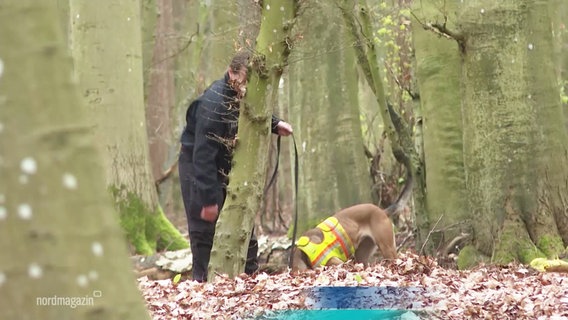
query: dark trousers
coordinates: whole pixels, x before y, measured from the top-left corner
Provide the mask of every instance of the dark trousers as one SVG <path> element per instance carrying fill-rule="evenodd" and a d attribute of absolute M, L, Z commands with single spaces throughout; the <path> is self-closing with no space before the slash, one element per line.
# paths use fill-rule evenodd
<path fill-rule="evenodd" d="M 193 263 L 192 270 L 193 279 L 200 282 L 204 282 L 207 281 L 207 271 L 213 242 L 214 232 L 202 232 L 196 231 L 194 232 L 190 232 L 190 241 L 193 258 L 192 263 Z M 253 233 L 251 236 L 251 240 L 248 247 L 247 258 L 245 266 L 245 273 L 249 274 L 253 274 L 258 268 L 257 256 L 258 252 L 258 243 Z"/>
<path fill-rule="evenodd" d="M 211 223 L 200 218 L 200 213 L 203 206 L 195 187 L 192 164 L 187 153 L 182 146 L 178 166 L 181 190 L 188 224 L 190 242 L 192 254 L 192 275 L 194 280 L 201 282 L 207 281 L 207 272 L 215 231 L 215 223 Z M 253 228 L 248 249 L 245 269 L 245 273 L 250 274 L 254 273 L 258 268 L 258 244 Z M 226 191 L 224 188 L 222 194 L 219 195 L 218 200 L 219 212 L 222 208 L 226 197 Z"/>

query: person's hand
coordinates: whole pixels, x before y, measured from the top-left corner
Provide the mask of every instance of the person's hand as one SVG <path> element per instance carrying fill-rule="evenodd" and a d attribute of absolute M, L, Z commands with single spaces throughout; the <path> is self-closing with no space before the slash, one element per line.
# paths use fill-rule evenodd
<path fill-rule="evenodd" d="M 277 129 L 278 135 L 283 136 L 288 136 L 292 134 L 293 132 L 292 126 L 288 123 L 283 121 L 279 121 L 277 124 Z"/>
<path fill-rule="evenodd" d="M 214 205 L 206 206 L 203 207 L 200 214 L 201 218 L 209 222 L 213 222 L 217 219 L 218 213 L 218 206 L 219 205 L 215 204 Z"/>

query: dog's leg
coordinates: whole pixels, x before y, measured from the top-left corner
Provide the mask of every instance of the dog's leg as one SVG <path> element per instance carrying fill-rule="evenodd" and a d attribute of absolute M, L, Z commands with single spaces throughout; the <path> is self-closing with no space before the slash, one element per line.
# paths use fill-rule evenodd
<path fill-rule="evenodd" d="M 395 239 L 393 227 L 391 222 L 385 214 L 381 214 L 373 219 L 378 221 L 373 221 L 373 235 L 374 235 L 376 244 L 379 248 L 382 254 L 384 259 L 396 259 L 397 256 Z"/>
<path fill-rule="evenodd" d="M 377 246 L 370 237 L 364 237 L 360 242 L 358 246 L 357 247 L 355 254 L 355 261 L 359 263 L 363 263 L 364 265 L 368 265 L 369 260 L 376 250 Z"/>

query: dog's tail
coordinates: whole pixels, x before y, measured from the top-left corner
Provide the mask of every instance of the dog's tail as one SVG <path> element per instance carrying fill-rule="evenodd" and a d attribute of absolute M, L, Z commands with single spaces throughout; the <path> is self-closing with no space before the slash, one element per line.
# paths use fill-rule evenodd
<path fill-rule="evenodd" d="M 413 176 L 410 158 L 405 154 L 401 151 L 395 153 L 395 157 L 398 161 L 403 163 L 405 167 L 406 171 L 406 179 L 405 184 L 402 191 L 395 202 L 385 209 L 388 215 L 391 216 L 397 214 L 405 208 L 410 197 L 412 193 L 413 187 Z"/>

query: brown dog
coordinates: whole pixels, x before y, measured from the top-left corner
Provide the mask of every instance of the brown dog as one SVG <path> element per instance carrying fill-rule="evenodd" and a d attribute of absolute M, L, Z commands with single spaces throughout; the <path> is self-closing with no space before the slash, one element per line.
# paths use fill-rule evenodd
<path fill-rule="evenodd" d="M 412 190 L 412 175 L 407 167 L 407 178 L 403 190 L 395 203 L 384 210 L 373 204 L 361 204 L 346 208 L 339 211 L 316 227 L 307 231 L 298 240 L 293 248 L 292 257 L 292 272 L 310 269 L 322 265 L 339 265 L 351 259 L 366 265 L 378 246 L 385 259 L 395 259 L 397 255 L 393 227 L 392 223 L 389 217 L 398 212 L 405 207 Z"/>

